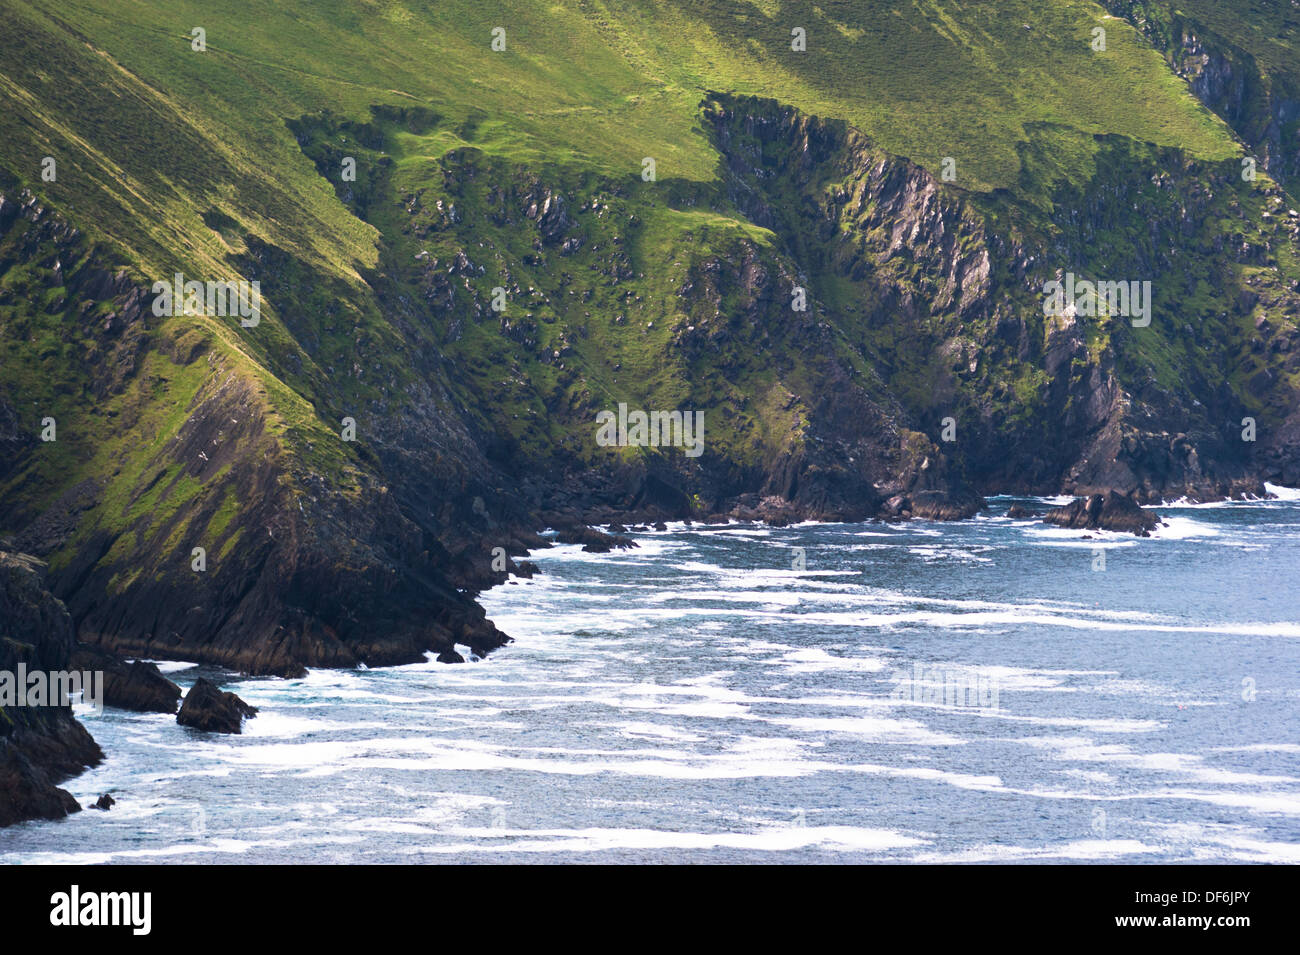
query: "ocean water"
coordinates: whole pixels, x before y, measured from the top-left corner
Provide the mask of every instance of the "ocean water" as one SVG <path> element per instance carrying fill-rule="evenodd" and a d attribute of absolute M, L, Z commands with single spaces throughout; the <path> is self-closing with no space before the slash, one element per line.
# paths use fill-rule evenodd
<path fill-rule="evenodd" d="M 1152 539 L 1064 530 L 1006 518 L 1007 497 L 972 522 L 699 528 L 636 535 L 636 550 L 596 556 L 567 545 L 535 554 L 543 574 L 486 593 L 488 613 L 518 641 L 482 662 L 312 673 L 302 680 L 251 679 L 174 663 L 163 665 L 182 686 L 208 674 L 263 710 L 240 737 L 209 736 L 178 726 L 172 717 L 107 710 L 82 716 L 109 756 L 103 765 L 65 784 L 84 805 L 106 791 L 119 801 L 113 809 L 0 830 L 0 862 L 916 862 L 1300 862 L 1300 494 L 1278 488 L 1280 501 L 1158 507 L 1167 524 Z"/>

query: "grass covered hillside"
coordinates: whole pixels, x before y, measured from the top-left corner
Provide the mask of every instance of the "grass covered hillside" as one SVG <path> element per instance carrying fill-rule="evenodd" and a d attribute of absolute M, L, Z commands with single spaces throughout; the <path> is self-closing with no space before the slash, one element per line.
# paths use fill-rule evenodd
<path fill-rule="evenodd" d="M 537 542 L 534 529 L 622 514 L 862 518 L 882 513 L 960 518 L 990 489 L 1117 490 L 1143 499 L 1251 493 L 1263 479 L 1300 482 L 1297 216 L 1286 192 L 1286 123 L 1254 180 L 1241 177 L 1253 127 L 1193 82 L 1156 29 L 1156 5 L 1055 2 L 516 2 L 14 2 L 0 44 L 0 534 L 49 562 L 49 585 L 68 605 L 82 640 L 133 653 L 213 660 L 260 672 L 410 660 L 460 642 L 484 653 L 505 640 L 471 599 Z M 600 444 L 595 416 L 618 406 L 703 413 L 704 452 Z M 1149 327 L 1117 314 L 1045 316 L 1042 286 L 1064 275 L 1152 283 Z M 173 277 L 260 283 L 260 322 L 207 314 L 155 315 L 151 285 Z M 1215 31 L 1284 73 L 1284 27 L 1230 26 L 1206 13 Z"/>
<path fill-rule="evenodd" d="M 1131 22 L 1167 60 L 1174 71 L 1186 80 L 1194 95 L 1228 123 L 1254 156 L 1280 181 L 1288 184 L 1300 174 L 1300 5 L 1290 0 L 1261 0 L 1240 4 L 1223 4 L 1208 0 L 1173 4 L 1165 0 L 1106 0 L 1107 9 Z"/>

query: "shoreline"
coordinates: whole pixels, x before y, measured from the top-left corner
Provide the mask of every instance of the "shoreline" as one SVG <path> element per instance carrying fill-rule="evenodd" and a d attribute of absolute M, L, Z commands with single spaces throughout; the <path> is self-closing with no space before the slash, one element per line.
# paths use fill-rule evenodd
<path fill-rule="evenodd" d="M 760 517 L 741 518 L 728 514 L 708 517 L 727 517 L 725 522 L 701 519 L 647 519 L 645 512 L 624 510 L 622 520 L 582 524 L 587 530 L 615 540 L 630 533 L 660 536 L 689 531 L 706 533 L 736 527 L 756 527 L 780 529 L 842 525 L 865 525 L 884 524 L 895 526 L 917 522 L 928 525 L 962 524 L 978 520 L 990 501 L 1031 501 L 1046 507 L 1057 507 L 1082 498 L 1076 495 L 1000 493 L 982 496 L 987 505 L 969 517 L 942 519 L 923 517 L 891 518 L 874 516 L 855 521 L 806 518 L 796 521 L 773 523 Z M 1279 501 L 1300 500 L 1300 489 L 1266 483 L 1270 497 L 1224 498 L 1215 501 L 1189 502 L 1186 498 L 1138 506 L 1149 512 L 1161 507 L 1183 509 L 1243 506 Z M 183 664 L 187 667 L 204 666 L 250 678 L 276 676 L 280 679 L 291 679 L 281 675 L 251 673 L 213 659 L 198 660 L 164 656 L 138 656 L 117 654 L 121 660 L 142 660 L 160 665 Z M 539 551 L 565 545 L 550 537 L 574 525 L 561 522 L 560 528 L 549 524 L 530 532 L 547 543 L 545 547 L 532 547 L 520 554 L 511 554 L 511 568 L 518 568 L 520 560 L 527 562 Z M 476 603 L 479 595 L 519 579 L 527 579 L 539 570 L 533 567 L 527 575 L 506 571 L 501 579 L 471 593 Z M 306 666 L 306 669 L 339 670 L 370 669 L 408 665 L 404 663 L 363 663 L 352 667 Z M 1061 530 L 1079 530 L 1080 534 L 1112 534 L 1122 538 L 1136 537 L 1127 531 L 1062 527 Z M 506 633 L 506 642 L 478 654 L 482 659 L 506 647 L 515 639 Z M 635 548 L 613 544 L 603 551 L 587 550 L 596 553 Z M 422 652 L 426 659 L 437 656 L 439 649 L 427 648 Z M 611 534 L 607 529 L 611 524 L 625 527 L 621 533 Z M 1039 515 L 1027 520 L 1053 527 Z M 655 522 L 665 524 L 665 530 L 654 529 Z M 583 546 L 579 541 L 571 546 Z"/>

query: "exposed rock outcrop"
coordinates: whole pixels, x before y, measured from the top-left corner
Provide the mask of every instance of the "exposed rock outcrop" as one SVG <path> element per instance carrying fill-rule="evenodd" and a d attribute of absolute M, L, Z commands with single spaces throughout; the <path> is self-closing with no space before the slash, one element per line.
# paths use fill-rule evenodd
<path fill-rule="evenodd" d="M 1044 522 L 1068 528 L 1095 529 L 1134 533 L 1139 536 L 1150 536 L 1150 532 L 1160 524 L 1158 515 L 1141 507 L 1131 499 L 1110 490 L 1105 495 L 1095 494 L 1085 498 L 1077 498 L 1067 505 L 1049 510 L 1043 517 Z"/>
<path fill-rule="evenodd" d="M 970 489 L 959 488 L 952 491 L 927 490 L 914 493 L 910 498 L 910 510 L 913 518 L 941 521 L 951 521 L 962 520 L 972 517 L 986 506 L 983 498 Z"/>
<path fill-rule="evenodd" d="M 34 512 L 25 493 L 0 498 L 0 527 L 14 529 L 18 547 L 50 561 L 48 587 L 66 602 L 82 643 L 121 657 L 176 659 L 218 664 L 258 674 L 300 675 L 306 666 L 386 665 L 421 661 L 426 653 L 465 643 L 482 655 L 510 640 L 488 621 L 472 594 L 495 582 L 487 557 L 493 544 L 527 537 L 518 507 L 478 476 L 492 473 L 465 427 L 431 384 L 420 384 L 398 414 L 382 415 L 353 459 L 337 437 L 329 447 L 306 448 L 267 427 L 271 410 L 256 376 L 224 359 L 212 339 L 196 329 L 151 332 L 153 293 L 27 190 L 15 199 L 0 189 L 0 268 L 57 260 L 65 317 L 53 323 L 53 334 L 90 342 L 85 363 L 69 366 L 67 392 L 85 396 L 69 413 L 83 414 L 88 400 L 100 414 L 157 400 L 139 369 L 150 360 L 168 368 L 167 379 L 190 378 L 197 389 L 165 399 L 184 402 L 186 413 L 176 431 L 115 472 L 73 482 Z M 47 451 L 29 416 L 15 414 L 5 382 L 0 380 L 0 476 Z M 246 274 L 263 279 L 287 267 L 285 254 L 250 237 Z M 59 432 L 59 446 L 90 456 L 86 433 L 69 428 Z M 121 441 L 121 459 L 139 452 L 140 443 L 115 431 L 97 441 Z M 135 506 L 108 514 L 102 502 L 112 493 Z M 208 554 L 202 573 L 190 567 L 195 546 Z M 315 452 L 316 467 L 304 467 L 304 457 Z M 167 519 L 154 523 L 159 501 Z"/>
<path fill-rule="evenodd" d="M 71 656 L 74 669 L 103 672 L 103 705 L 142 712 L 176 713 L 182 696 L 180 688 L 162 674 L 156 664 L 138 660 L 129 663 L 99 648 L 78 645 Z"/>
<path fill-rule="evenodd" d="M 570 524 L 556 529 L 555 541 L 564 544 L 582 544 L 584 552 L 599 553 L 607 553 L 612 550 L 633 548 L 638 546 L 633 539 L 624 535 L 607 533 L 595 528 L 580 524 Z"/>
<path fill-rule="evenodd" d="M 177 722 L 182 725 L 209 732 L 241 734 L 244 719 L 255 717 L 258 709 L 247 704 L 234 693 L 223 691 L 205 678 L 199 678 L 186 695 L 177 716 Z"/>

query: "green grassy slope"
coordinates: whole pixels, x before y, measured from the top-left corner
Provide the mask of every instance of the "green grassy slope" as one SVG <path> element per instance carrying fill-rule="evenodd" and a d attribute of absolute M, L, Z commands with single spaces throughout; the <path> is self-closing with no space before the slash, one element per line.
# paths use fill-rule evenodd
<path fill-rule="evenodd" d="M 1200 158 L 1224 158 L 1235 150 L 1220 123 L 1198 106 L 1129 27 L 1091 3 L 830 3 L 811 9 L 796 4 L 692 3 L 277 3 L 250 15 L 246 4 L 233 2 L 161 4 L 116 0 L 102 3 L 17 3 L 6 35 L 5 92 L 26 108 L 5 117 L 10 163 L 35 162 L 49 150 L 70 150 L 85 171 L 51 190 L 52 199 L 108 223 L 110 208 L 84 205 L 101 189 L 154 226 L 144 232 L 171 250 L 178 244 L 167 202 L 238 204 L 240 195 L 258 194 L 263 209 L 242 209 L 241 223 L 284 238 L 338 266 L 367 255 L 362 231 L 341 220 L 288 142 L 283 120 L 324 108 L 360 119 L 374 103 L 427 104 L 458 119 L 480 110 L 485 120 L 480 147 L 518 161 L 577 161 L 610 174 L 637 174 L 644 155 L 657 158 L 661 178 L 711 179 L 716 156 L 697 131 L 696 108 L 706 89 L 771 96 L 807 112 L 847 119 L 891 152 L 933 168 L 946 156 L 957 158 L 960 182 L 974 189 L 1017 186 L 1017 149 L 1032 122 L 1053 122 L 1092 133 L 1114 133 L 1179 147 Z M 206 29 L 207 53 L 193 53 L 188 34 L 195 25 Z M 808 30 L 808 52 L 790 51 L 791 26 Z M 1107 51 L 1099 55 L 1088 46 L 1094 26 L 1107 28 Z M 507 28 L 507 50 L 490 50 L 490 29 Z M 42 100 L 41 87 L 60 92 Z"/>
<path fill-rule="evenodd" d="M 1227 5 L 1213 0 L 1181 0 L 1175 8 L 1207 26 L 1217 34 L 1248 51 L 1267 72 L 1282 74 L 1294 78 L 1300 75 L 1300 8 L 1288 0 L 1248 0 Z"/>
<path fill-rule="evenodd" d="M 1170 0 L 1105 0 L 1106 7 L 1138 28 L 1155 49 L 1159 50 L 1202 102 L 1224 120 L 1277 179 L 1297 193 L 1292 181 L 1300 179 L 1300 7 L 1291 0 L 1254 0 L 1228 4 L 1205 0 L 1175 3 Z"/>
<path fill-rule="evenodd" d="M 1046 183 L 1023 176 L 1020 154 L 1035 124 L 1050 123 L 1087 133 L 1114 133 L 1181 147 L 1193 156 L 1217 160 L 1237 151 L 1222 124 L 1192 100 L 1130 27 L 1090 3 L 937 3 L 706 3 L 278 3 L 255 11 L 239 2 L 14 2 L 0 46 L 0 129 L 5 163 L 19 180 L 35 184 L 42 156 L 55 156 L 60 175 L 38 189 L 93 237 L 108 242 L 140 276 L 228 276 L 255 236 L 334 281 L 327 298 L 381 351 L 389 335 L 359 274 L 377 263 L 375 230 L 348 213 L 294 142 L 286 121 L 322 110 L 364 121 L 375 104 L 431 106 L 443 119 L 434 134 L 401 142 L 401 171 L 414 181 L 448 150 L 466 146 L 511 163 L 635 179 L 645 156 L 655 157 L 660 180 L 713 181 L 717 154 L 698 127 L 698 104 L 708 89 L 769 95 L 811 113 L 847 119 L 890 151 L 937 170 L 944 156 L 957 160 L 957 186 L 977 190 L 1005 188 L 1041 201 Z M 267 296 L 268 321 L 254 336 L 211 321 L 204 329 L 246 372 L 286 383 L 272 414 L 282 428 L 322 437 L 310 406 L 343 389 L 337 404 L 354 406 L 374 393 L 336 373 L 344 355 L 302 354 L 303 339 L 329 340 L 315 319 L 323 304 L 295 296 Z M 1063 175 L 1088 176 L 1090 144 L 1077 136 Z M 654 235 L 672 243 L 691 230 L 682 217 L 651 223 Z M 492 52 L 490 32 L 498 24 L 507 28 L 507 50 Z M 807 30 L 808 52 L 790 51 L 791 27 Z M 1108 29 L 1105 54 L 1089 48 L 1092 28 Z M 206 53 L 191 50 L 191 29 L 206 30 Z"/>

